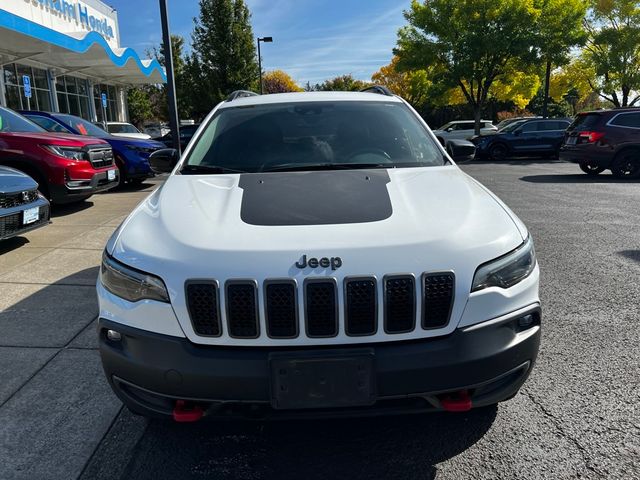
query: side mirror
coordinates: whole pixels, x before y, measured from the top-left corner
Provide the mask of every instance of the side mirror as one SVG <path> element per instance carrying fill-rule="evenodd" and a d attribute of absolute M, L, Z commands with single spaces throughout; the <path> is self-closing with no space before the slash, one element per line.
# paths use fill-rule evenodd
<path fill-rule="evenodd" d="M 515 136 L 519 136 L 522 132 L 523 131 L 519 128 L 513 131 L 513 133 Z"/>
<path fill-rule="evenodd" d="M 452 159 L 457 163 L 462 163 L 470 161 L 475 158 L 476 148 L 475 144 L 469 141 L 465 140 L 451 140 L 447 142 L 446 148 L 447 152 Z"/>
<path fill-rule="evenodd" d="M 448 132 L 449 132 L 453 131 L 453 127 L 450 127 L 445 130 Z"/>
<path fill-rule="evenodd" d="M 179 160 L 179 156 L 177 150 L 168 148 L 162 149 L 153 152 L 149 157 L 149 161 L 152 171 L 157 174 L 164 173 L 170 173 L 174 168 Z"/>

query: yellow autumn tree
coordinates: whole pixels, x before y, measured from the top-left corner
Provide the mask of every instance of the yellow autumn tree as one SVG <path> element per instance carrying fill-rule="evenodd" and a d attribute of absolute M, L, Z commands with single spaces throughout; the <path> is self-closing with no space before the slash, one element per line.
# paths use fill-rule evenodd
<path fill-rule="evenodd" d="M 295 92 L 300 92 L 304 90 L 299 87 L 290 75 L 281 70 L 274 70 L 265 73 L 263 77 L 263 88 L 265 94 Z"/>

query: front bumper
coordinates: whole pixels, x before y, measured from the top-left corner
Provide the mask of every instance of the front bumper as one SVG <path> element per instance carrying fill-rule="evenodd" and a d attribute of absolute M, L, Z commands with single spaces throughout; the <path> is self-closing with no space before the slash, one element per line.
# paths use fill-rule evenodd
<path fill-rule="evenodd" d="M 354 415 L 443 409 L 438 400 L 442 395 L 463 390 L 468 391 L 474 407 L 490 405 L 513 397 L 528 376 L 537 356 L 540 340 L 540 307 L 534 305 L 510 315 L 455 331 L 449 336 L 424 340 L 343 347 L 277 348 L 254 347 L 220 347 L 196 345 L 186 339 L 157 334 L 101 319 L 98 326 L 100 350 L 105 373 L 114 391 L 127 406 L 136 412 L 162 416 L 170 416 L 176 400 L 184 400 L 200 403 L 211 416 L 251 416 L 270 417 Z M 320 355 L 337 357 L 360 353 L 373 354 L 375 392 L 373 405 L 356 407 L 292 410 L 275 410 L 272 406 L 272 384 L 270 363 L 273 358 L 284 353 L 302 359 Z M 122 338 L 116 342 L 109 340 L 106 333 L 109 328 L 119 332 Z M 524 328 L 518 321 L 530 313 L 535 321 Z"/>
<path fill-rule="evenodd" d="M 88 179 L 65 178 L 64 185 L 51 184 L 50 189 L 52 201 L 56 203 L 67 203 L 87 198 L 94 194 L 106 191 L 113 188 L 119 184 L 119 173 L 115 165 L 102 171 L 95 173 Z M 115 179 L 111 180 L 108 179 L 108 170 L 115 170 Z"/>
<path fill-rule="evenodd" d="M 50 206 L 48 201 L 41 196 L 39 199 L 33 202 L 8 209 L 0 209 L 0 240 L 8 239 L 31 231 L 45 226 L 50 223 Z M 39 208 L 39 212 L 38 219 L 31 223 L 24 224 L 24 211 L 33 208 Z"/>

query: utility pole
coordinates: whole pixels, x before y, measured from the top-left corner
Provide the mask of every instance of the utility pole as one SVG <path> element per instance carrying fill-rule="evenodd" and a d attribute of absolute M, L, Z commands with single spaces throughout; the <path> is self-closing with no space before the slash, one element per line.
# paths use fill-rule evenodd
<path fill-rule="evenodd" d="M 159 0 L 163 39 L 164 54 L 167 83 L 169 122 L 171 131 L 173 147 L 181 154 L 179 130 L 179 123 L 177 107 L 173 59 L 172 49 L 167 10 L 167 0 Z"/>

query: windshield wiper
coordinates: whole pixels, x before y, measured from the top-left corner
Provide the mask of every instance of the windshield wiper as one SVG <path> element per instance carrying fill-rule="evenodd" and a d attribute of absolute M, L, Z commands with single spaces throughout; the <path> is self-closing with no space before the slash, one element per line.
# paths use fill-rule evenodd
<path fill-rule="evenodd" d="M 246 171 L 229 168 L 220 166 L 208 165 L 185 165 L 180 171 L 181 174 L 187 175 L 192 174 L 196 175 L 201 174 L 213 174 L 236 173 L 247 173 Z"/>
<path fill-rule="evenodd" d="M 311 164 L 289 164 L 277 165 L 264 170 L 263 172 L 283 172 L 304 171 L 333 170 L 360 169 L 395 168 L 395 165 L 391 163 L 333 163 Z"/>

